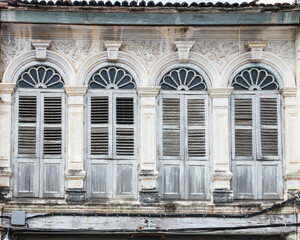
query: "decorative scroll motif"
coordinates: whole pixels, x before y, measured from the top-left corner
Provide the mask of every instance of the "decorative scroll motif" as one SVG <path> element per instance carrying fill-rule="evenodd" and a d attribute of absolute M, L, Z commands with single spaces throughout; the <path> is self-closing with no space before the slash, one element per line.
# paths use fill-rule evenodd
<path fill-rule="evenodd" d="M 215 64 L 218 69 L 221 70 L 228 61 L 239 54 L 246 51 L 245 45 L 247 43 L 243 41 L 233 41 L 223 40 L 221 41 L 200 41 L 196 42 L 191 50 L 191 51 L 196 52 L 197 52 L 203 55 L 208 59 Z"/>
<path fill-rule="evenodd" d="M 199 91 L 206 90 L 207 86 L 203 78 L 203 77 L 193 70 L 185 68 L 179 68 L 177 69 L 171 70 L 170 72 L 165 75 L 161 81 L 160 85 L 162 90 L 194 90 Z"/>
<path fill-rule="evenodd" d="M 271 74 L 266 70 L 261 68 L 252 68 L 241 71 L 236 77 L 235 77 L 232 83 L 232 87 L 233 86 L 235 90 L 279 90 L 279 85 L 274 76 Z"/>
<path fill-rule="evenodd" d="M 101 69 L 93 75 L 90 81 L 89 82 L 89 87 L 92 88 L 113 89 L 134 89 L 136 88 L 136 84 L 132 76 L 123 69 L 116 67 L 107 67 Z"/>
<path fill-rule="evenodd" d="M 164 42 L 149 40 L 151 41 L 144 40 L 142 41 L 136 41 L 124 42 L 122 46 L 122 50 L 128 52 L 132 54 L 134 54 L 139 57 L 141 61 L 145 64 L 146 68 L 149 70 L 154 63 L 162 56 L 167 54 L 171 52 L 171 45 L 173 44 L 168 44 Z"/>
<path fill-rule="evenodd" d="M 95 41 L 79 40 L 54 40 L 51 45 L 51 49 L 58 52 L 63 55 L 70 60 L 75 67 L 78 68 L 85 59 L 93 54 L 95 54 L 103 50 L 103 49 L 99 47 L 98 43 L 93 42 Z"/>
<path fill-rule="evenodd" d="M 44 66 L 40 66 L 36 67 L 33 67 L 23 73 L 17 82 L 17 87 L 26 88 L 54 88 L 58 89 L 63 87 L 64 86 L 64 82 L 60 74 L 57 73 L 53 68 L 49 68 Z"/>

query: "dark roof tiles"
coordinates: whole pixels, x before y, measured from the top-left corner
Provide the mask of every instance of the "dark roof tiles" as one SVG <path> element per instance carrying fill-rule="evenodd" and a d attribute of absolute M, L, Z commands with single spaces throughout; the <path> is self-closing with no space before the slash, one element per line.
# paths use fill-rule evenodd
<path fill-rule="evenodd" d="M 193 2 L 189 4 L 185 2 L 176 2 L 174 3 L 168 2 L 164 4 L 162 2 L 146 1 L 143 0 L 139 2 L 132 0 L 129 2 L 125 0 L 121 1 L 115 1 L 111 2 L 110 0 L 103 1 L 91 0 L 77 0 L 73 1 L 69 0 L 51 0 L 47 1 L 43 0 L 16 0 L 15 5 L 21 4 L 32 5 L 46 5 L 50 6 L 54 5 L 59 6 L 98 6 L 113 7 L 117 6 L 128 7 L 171 7 L 178 8 L 182 7 L 187 8 L 185 7 L 200 8 L 244 8 L 263 7 L 270 8 L 274 7 L 282 9 L 292 8 L 298 6 L 298 5 L 286 3 L 282 3 L 266 4 L 258 3 L 255 1 L 250 2 L 234 3 L 222 2 L 220 1 L 216 3 L 208 2 Z"/>

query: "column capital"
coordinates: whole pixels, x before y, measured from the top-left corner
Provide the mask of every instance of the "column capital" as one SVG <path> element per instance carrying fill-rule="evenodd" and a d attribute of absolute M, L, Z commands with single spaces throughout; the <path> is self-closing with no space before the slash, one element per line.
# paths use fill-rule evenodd
<path fill-rule="evenodd" d="M 161 88 L 160 86 L 147 86 L 145 87 L 137 87 L 136 91 L 137 93 L 140 97 L 156 97 L 158 94 Z"/>
<path fill-rule="evenodd" d="M 80 86 L 74 85 L 75 86 L 70 86 L 64 87 L 65 91 L 66 92 L 68 96 L 84 96 L 86 94 L 88 87 L 84 85 Z"/>
<path fill-rule="evenodd" d="M 296 97 L 297 95 L 297 87 L 282 87 L 280 90 L 281 95 L 282 93 L 283 98 L 290 97 Z"/>
<path fill-rule="evenodd" d="M 233 87 L 221 87 L 219 88 L 210 88 L 209 87 L 208 92 L 211 98 L 228 98 L 231 94 L 233 90 Z"/>
<path fill-rule="evenodd" d="M 15 91 L 16 87 L 16 84 L 12 83 L 0 83 L 0 94 L 11 94 Z"/>

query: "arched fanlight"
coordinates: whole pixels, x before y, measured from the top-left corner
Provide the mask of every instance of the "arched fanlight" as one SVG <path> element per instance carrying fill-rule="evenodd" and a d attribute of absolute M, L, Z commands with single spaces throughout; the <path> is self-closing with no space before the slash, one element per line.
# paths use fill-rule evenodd
<path fill-rule="evenodd" d="M 232 85 L 233 86 L 235 90 L 279 90 L 279 85 L 275 77 L 269 72 L 266 69 L 254 67 L 252 68 L 246 69 L 237 74 L 233 80 Z"/>
<path fill-rule="evenodd" d="M 44 66 L 36 66 L 38 67 L 33 67 L 24 72 L 20 77 L 17 82 L 17 87 L 24 88 L 53 88 L 58 89 L 63 87 L 64 86 L 64 82 L 61 75 L 54 70 L 53 68 Z"/>
<path fill-rule="evenodd" d="M 128 89 L 128 90 L 136 88 L 136 84 L 131 74 L 128 73 L 128 72 L 121 68 L 117 67 L 104 67 L 106 68 L 102 68 L 92 76 L 88 84 L 89 88 L 111 89 Z"/>
<path fill-rule="evenodd" d="M 205 82 L 203 77 L 194 70 L 185 68 L 177 68 L 179 69 L 174 69 L 167 73 L 162 79 L 160 83 L 162 91 L 163 90 L 171 90 L 186 91 L 190 90 L 199 91 L 207 90 L 207 86 Z"/>

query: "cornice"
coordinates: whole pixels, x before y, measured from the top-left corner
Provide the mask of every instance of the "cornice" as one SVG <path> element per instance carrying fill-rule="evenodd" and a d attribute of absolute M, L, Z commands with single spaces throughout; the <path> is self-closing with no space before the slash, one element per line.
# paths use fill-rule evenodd
<path fill-rule="evenodd" d="M 0 83 L 0 94 L 7 93 L 7 94 L 11 94 L 15 91 L 16 87 L 16 84 L 12 83 Z"/>
<path fill-rule="evenodd" d="M 297 95 L 297 87 L 282 87 L 280 90 L 280 92 L 284 98 L 287 97 L 296 97 Z"/>
<path fill-rule="evenodd" d="M 208 92 L 211 98 L 228 98 L 231 94 L 233 90 L 233 87 L 221 87 L 219 88 L 210 88 L 209 87 Z"/>

